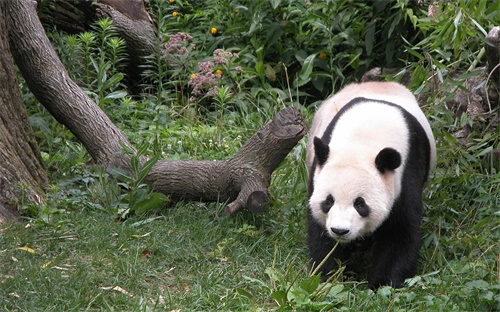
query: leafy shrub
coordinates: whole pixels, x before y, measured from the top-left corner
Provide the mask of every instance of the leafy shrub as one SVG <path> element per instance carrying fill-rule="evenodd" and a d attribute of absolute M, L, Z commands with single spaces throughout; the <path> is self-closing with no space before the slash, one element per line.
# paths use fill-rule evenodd
<path fill-rule="evenodd" d="M 174 29 L 203 35 L 193 35 L 193 41 L 197 49 L 205 50 L 210 53 L 219 47 L 229 47 L 241 55 L 241 63 L 250 79 L 249 83 L 253 85 L 260 83 L 264 88 L 287 88 L 291 79 L 294 89 L 301 88 L 300 97 L 314 101 L 325 97 L 348 81 L 358 78 L 369 69 L 375 66 L 394 67 L 404 64 L 399 60 L 405 53 L 396 48 L 403 43 L 402 38 L 414 39 L 416 32 L 406 15 L 404 10 L 409 1 L 375 1 L 371 2 L 349 1 L 326 1 L 318 2 L 279 0 L 259 0 L 246 3 L 232 1 L 206 1 L 194 4 L 182 1 L 172 3 L 159 1 L 152 4 L 158 15 L 168 16 L 167 12 L 180 12 L 177 16 L 170 17 L 171 22 L 164 24 L 163 31 L 170 32 Z"/>

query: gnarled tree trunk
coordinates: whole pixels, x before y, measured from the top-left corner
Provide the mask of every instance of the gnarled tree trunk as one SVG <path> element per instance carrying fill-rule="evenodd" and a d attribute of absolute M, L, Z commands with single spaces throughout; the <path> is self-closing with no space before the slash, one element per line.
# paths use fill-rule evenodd
<path fill-rule="evenodd" d="M 18 209 L 23 200 L 27 204 L 41 204 L 44 200 L 44 189 L 48 181 L 31 126 L 19 91 L 14 66 L 9 51 L 7 36 L 5 3 L 0 2 L 0 223 L 7 219 L 15 219 L 19 217 Z"/>
<path fill-rule="evenodd" d="M 158 46 L 155 34 L 156 30 L 148 13 L 145 8 L 144 0 L 96 0 L 92 1 L 86 0 L 77 1 L 71 0 L 46 0 L 43 5 L 45 6 L 41 11 L 41 19 L 46 23 L 54 24 L 59 28 L 71 33 L 81 32 L 89 29 L 91 24 L 99 18 L 108 18 L 113 22 L 120 37 L 125 39 L 128 58 L 126 70 L 127 77 L 126 81 L 129 89 L 134 95 L 140 91 L 140 86 L 144 56 L 150 55 L 158 51 Z"/>

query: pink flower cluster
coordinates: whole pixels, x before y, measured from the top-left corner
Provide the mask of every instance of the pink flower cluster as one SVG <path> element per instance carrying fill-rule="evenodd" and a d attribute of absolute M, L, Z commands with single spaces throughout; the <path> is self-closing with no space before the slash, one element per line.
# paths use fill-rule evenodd
<path fill-rule="evenodd" d="M 167 54 L 182 55 L 187 54 L 189 51 L 187 47 L 186 46 L 188 41 L 192 39 L 192 36 L 186 33 L 180 32 L 177 33 L 172 35 L 171 35 L 168 42 L 162 45 Z"/>
<path fill-rule="evenodd" d="M 432 4 L 430 4 L 428 8 L 428 16 L 432 18 L 433 17 L 436 15 L 436 9 L 434 5 Z"/>
<path fill-rule="evenodd" d="M 199 72 L 192 74 L 188 84 L 192 87 L 192 93 L 194 96 L 190 98 L 190 101 L 195 101 L 198 96 L 215 96 L 221 83 L 223 68 L 229 71 L 229 67 L 232 60 L 239 58 L 238 54 L 220 49 L 216 49 L 213 53 L 214 61 L 207 61 L 198 63 Z M 233 69 L 238 72 L 242 71 L 242 67 L 238 66 Z"/>
<path fill-rule="evenodd" d="M 207 61 L 205 62 L 200 62 L 198 66 L 200 71 L 200 73 L 192 74 L 188 84 L 192 86 L 192 93 L 196 95 L 202 95 L 206 92 L 203 91 L 208 89 L 205 95 L 211 96 L 215 95 L 218 87 L 219 77 L 215 74 L 213 68 L 215 62 Z"/>
<path fill-rule="evenodd" d="M 223 50 L 224 49 L 217 49 L 213 52 L 215 64 L 220 65 L 228 65 L 230 60 L 239 58 L 238 54 Z"/>

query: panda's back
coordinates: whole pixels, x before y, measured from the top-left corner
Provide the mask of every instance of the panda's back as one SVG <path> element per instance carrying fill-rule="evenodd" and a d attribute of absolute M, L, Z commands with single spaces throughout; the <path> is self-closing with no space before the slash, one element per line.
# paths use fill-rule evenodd
<path fill-rule="evenodd" d="M 400 108 L 414 116 L 427 135 L 430 147 L 430 172 L 433 168 L 436 160 L 435 151 L 435 144 L 430 125 L 411 92 L 405 87 L 397 83 L 385 82 L 369 82 L 360 84 L 350 84 L 336 94 L 325 101 L 316 112 L 311 128 L 308 149 L 308 157 L 307 162 L 309 170 L 312 170 L 314 151 L 312 147 L 312 139 L 316 136 L 322 138 L 327 130 L 331 132 L 331 140 L 324 140 L 335 143 L 341 153 L 351 153 L 355 150 L 353 144 L 359 144 L 359 149 L 367 144 L 374 148 L 385 140 L 401 142 L 408 130 L 408 124 L 400 123 L 404 119 L 400 114 Z M 342 124 L 332 127 L 332 123 L 339 122 L 343 120 Z M 345 114 L 344 118 L 337 118 L 340 112 Z M 351 106 L 347 109 L 343 109 L 347 105 Z M 328 127 L 337 129 L 328 129 Z M 346 130 L 350 131 L 349 135 Z"/>
<path fill-rule="evenodd" d="M 401 109 L 394 105 L 387 104 L 390 102 L 384 102 L 363 98 L 355 98 L 339 112 L 322 134 L 321 139 L 325 142 L 329 142 L 330 154 L 329 163 L 348 164 L 358 164 L 364 167 L 374 167 L 372 166 L 378 153 L 386 147 L 390 147 L 400 152 L 402 157 L 403 164 L 405 163 L 408 153 L 408 143 L 410 135 L 410 130 Z"/>

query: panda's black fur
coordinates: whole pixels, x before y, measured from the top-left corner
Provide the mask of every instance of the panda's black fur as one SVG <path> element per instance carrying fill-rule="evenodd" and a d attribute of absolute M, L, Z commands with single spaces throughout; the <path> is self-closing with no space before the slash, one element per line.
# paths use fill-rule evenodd
<path fill-rule="evenodd" d="M 331 121 L 322 136 L 310 141 L 314 146 L 315 156 L 309 169 L 308 198 L 314 193 L 314 176 L 317 166 L 323 166 L 328 158 L 328 146 L 338 121 L 351 108 L 368 101 L 396 107 L 400 111 L 409 130 L 410 137 L 408 142 L 409 150 L 402 175 L 400 192 L 393 204 L 389 216 L 371 235 L 338 245 L 333 253 L 320 269 L 325 280 L 330 273 L 338 269 L 339 262 L 347 265 L 347 270 L 356 270 L 349 265 L 356 262 L 355 258 L 371 249 L 371 268 L 368 274 L 369 287 L 376 288 L 382 285 L 389 285 L 395 287 L 401 287 L 405 279 L 414 276 L 417 270 L 421 234 L 420 229 L 423 212 L 422 191 L 426 183 L 431 166 L 431 154 L 435 152 L 435 146 L 431 146 L 428 135 L 417 118 L 402 107 L 393 103 L 376 99 L 367 99 L 360 96 L 351 100 L 341 108 Z M 309 253 L 314 265 L 321 263 L 326 256 L 336 244 L 336 240 L 326 233 L 323 225 L 318 222 L 309 208 L 308 215 L 308 243 Z M 401 160 L 399 153 L 390 152 L 376 161 L 378 170 L 382 173 L 386 170 L 392 170 Z"/>

